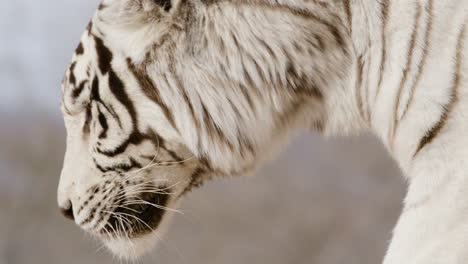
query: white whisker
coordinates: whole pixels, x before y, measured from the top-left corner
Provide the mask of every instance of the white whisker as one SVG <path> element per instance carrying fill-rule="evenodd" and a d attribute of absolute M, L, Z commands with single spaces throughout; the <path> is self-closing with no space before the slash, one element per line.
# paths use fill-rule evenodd
<path fill-rule="evenodd" d="M 136 200 L 123 204 L 126 205 L 140 205 L 142 204 L 149 205 L 162 210 L 169 211 L 180 214 L 184 214 L 182 211 L 175 209 L 159 205 L 147 201 L 141 200 Z"/>

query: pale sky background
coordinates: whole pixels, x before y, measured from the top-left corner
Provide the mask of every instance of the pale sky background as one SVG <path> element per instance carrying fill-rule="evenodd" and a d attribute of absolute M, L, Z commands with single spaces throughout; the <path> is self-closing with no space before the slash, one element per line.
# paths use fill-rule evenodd
<path fill-rule="evenodd" d="M 1 83 L 0 112 L 10 113 L 18 107 L 22 108 L 26 105 L 32 104 L 43 108 L 52 113 L 57 113 L 60 95 L 60 84 L 62 76 L 71 58 L 72 52 L 93 13 L 99 1 L 81 0 L 49 0 L 45 1 L 31 0 L 25 0 L 13 1 L 1 0 L 0 17 L 0 79 Z"/>

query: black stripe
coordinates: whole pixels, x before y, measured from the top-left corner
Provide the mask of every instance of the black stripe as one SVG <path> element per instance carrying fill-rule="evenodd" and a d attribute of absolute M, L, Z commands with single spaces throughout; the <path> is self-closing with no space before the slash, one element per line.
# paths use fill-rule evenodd
<path fill-rule="evenodd" d="M 239 84 L 239 87 L 250 108 L 254 113 L 256 112 L 256 108 L 250 95 L 249 91 L 255 91 L 258 95 L 258 91 L 256 90 L 256 86 L 250 74 L 247 70 L 245 66 L 244 61 L 245 60 L 241 59 L 242 68 L 244 72 L 244 76 L 246 83 L 247 87 L 242 83 Z M 239 54 L 242 54 L 247 53 L 242 47 L 233 33 L 231 35 L 236 46 L 239 52 Z"/>
<path fill-rule="evenodd" d="M 90 21 L 87 26 L 86 29 L 86 30 L 88 33 L 88 35 L 91 35 L 92 33 L 91 34 L 93 26 L 93 22 L 91 21 Z"/>
<path fill-rule="evenodd" d="M 370 123 L 371 117 L 370 96 L 370 79 L 371 65 L 373 65 L 373 60 L 375 58 L 368 53 L 365 56 L 364 61 L 368 62 L 364 65 L 365 69 L 366 67 L 365 74 L 363 74 L 363 81 L 365 75 L 365 82 L 363 85 L 362 94 L 364 110 L 365 110 L 365 120 L 369 125 Z M 368 37 L 367 50 L 370 51 L 373 49 L 373 39 Z M 366 66 L 367 63 L 367 68 Z"/>
<path fill-rule="evenodd" d="M 190 99 L 187 94 L 184 86 L 182 81 L 177 74 L 176 71 L 174 63 L 174 57 L 173 53 L 169 60 L 169 72 L 175 81 L 176 83 L 177 88 L 180 92 L 186 104 L 188 105 L 191 116 L 197 130 L 198 131 L 195 132 L 200 133 L 201 129 L 201 126 L 199 121 L 196 116 L 195 111 L 195 110 Z M 169 85 L 169 83 L 166 75 L 164 75 L 165 80 L 168 85 Z"/>
<path fill-rule="evenodd" d="M 122 81 L 112 69 L 110 69 L 108 78 L 109 80 L 109 86 L 110 90 L 119 102 L 124 106 L 125 106 L 130 115 L 133 122 L 133 126 L 135 130 L 137 130 L 138 124 L 138 119 L 136 111 L 134 105 L 132 101 L 129 97 L 125 89 L 124 83 Z"/>
<path fill-rule="evenodd" d="M 120 118 L 116 113 L 112 106 L 109 105 L 109 106 L 105 104 L 101 98 L 100 94 L 99 83 L 99 77 L 95 76 L 92 83 L 91 88 L 91 101 L 94 101 L 99 103 L 99 105 L 103 107 L 114 117 L 121 128 L 122 128 L 122 124 Z"/>
<path fill-rule="evenodd" d="M 73 86 L 76 85 L 76 77 L 74 71 L 76 66 L 76 62 L 74 62 L 70 65 L 69 70 L 69 83 L 73 85 Z"/>
<path fill-rule="evenodd" d="M 253 80 L 244 63 L 244 59 L 240 60 L 242 68 L 244 72 L 244 76 L 247 87 L 241 82 L 240 84 L 239 82 L 239 87 L 250 108 L 254 113 L 256 112 L 256 108 L 250 95 L 249 91 L 255 92 L 258 96 L 262 96 L 261 95 L 256 88 L 257 87 Z M 241 56 L 241 54 L 248 54 L 249 52 L 242 47 L 238 40 L 232 32 L 231 36 L 234 43 L 235 44 L 240 55 L 238 56 Z M 251 55 L 250 58 L 252 58 Z"/>
<path fill-rule="evenodd" d="M 300 76 L 296 69 L 289 60 L 287 64 L 286 75 L 286 80 L 290 88 L 291 88 L 298 94 L 313 97 L 319 100 L 323 100 L 324 97 L 321 91 L 315 83 L 315 82 L 311 80 L 307 80 L 305 76 Z"/>
<path fill-rule="evenodd" d="M 99 147 L 97 148 L 97 152 L 105 156 L 110 157 L 114 157 L 121 154 L 125 152 L 129 145 L 138 145 L 142 142 L 144 138 L 139 131 L 135 131 L 122 143 L 118 146 L 111 150 L 104 150 Z"/>
<path fill-rule="evenodd" d="M 174 117 L 174 116 L 170 108 L 164 103 L 162 99 L 159 91 L 152 80 L 149 77 L 149 76 L 137 68 L 132 62 L 130 58 L 127 58 L 127 66 L 132 74 L 139 84 L 140 87 L 146 96 L 152 101 L 156 104 L 160 106 L 166 118 L 174 129 L 178 131 Z"/>
<path fill-rule="evenodd" d="M 107 48 L 104 44 L 102 39 L 96 36 L 94 36 L 95 44 L 96 51 L 98 59 L 98 64 L 101 72 L 104 74 L 108 73 L 111 69 L 111 64 L 113 57 L 113 55 L 109 48 Z"/>
<path fill-rule="evenodd" d="M 116 172 L 125 173 L 130 171 L 134 169 L 140 169 L 144 166 L 133 158 L 130 158 L 128 162 L 129 163 L 121 163 L 110 166 L 102 167 L 104 166 L 100 165 L 94 158 L 93 160 L 97 169 L 103 173 L 112 172 Z"/>
<path fill-rule="evenodd" d="M 102 173 L 106 173 L 110 171 L 110 169 L 108 168 L 106 168 L 102 166 L 98 163 L 96 159 L 93 159 L 93 161 L 95 165 L 96 168 Z"/>
<path fill-rule="evenodd" d="M 221 129 L 216 122 L 215 122 L 206 108 L 202 103 L 202 107 L 204 119 L 204 123 L 206 130 L 207 133 L 210 134 L 210 137 L 213 138 L 217 137 L 219 140 L 227 145 L 231 151 L 234 151 L 234 147 L 232 143 L 229 140 Z"/>
<path fill-rule="evenodd" d="M 100 101 L 99 84 L 99 80 L 97 76 L 96 75 L 93 79 L 93 81 L 91 87 L 91 100 L 94 101 L 92 100 Z"/>
<path fill-rule="evenodd" d="M 85 120 L 83 127 L 83 135 L 86 136 L 90 133 L 90 125 L 92 117 L 92 114 L 90 106 L 89 105 L 86 109 Z"/>
<path fill-rule="evenodd" d="M 87 82 L 89 81 L 85 80 L 81 82 L 72 92 L 71 96 L 73 100 L 75 100 L 80 96 L 84 89 L 86 84 L 87 84 Z"/>
<path fill-rule="evenodd" d="M 362 56 L 358 56 L 360 57 L 357 60 L 357 74 L 356 93 L 356 101 L 357 103 L 360 116 L 365 120 L 363 101 L 361 91 L 362 93 L 363 74 L 364 62 Z"/>
<path fill-rule="evenodd" d="M 382 83 L 384 74 L 386 69 L 387 53 L 386 44 L 387 46 L 386 32 L 388 21 L 388 16 L 390 7 L 389 6 L 389 0 L 385 0 L 381 2 L 382 21 L 381 38 L 382 45 L 381 62 L 379 70 L 379 77 L 378 81 L 377 90 L 375 94 L 374 103 L 379 95 L 381 88 Z"/>
<path fill-rule="evenodd" d="M 118 77 L 112 69 L 110 69 L 108 77 L 109 81 L 109 86 L 110 90 L 117 100 L 126 108 L 129 113 L 132 120 L 133 127 L 133 131 L 130 135 L 128 139 L 124 141 L 121 145 L 117 147 L 113 150 L 104 150 L 97 148 L 99 153 L 109 157 L 113 157 L 123 153 L 127 148 L 131 144 L 136 145 L 142 143 L 143 137 L 138 130 L 138 120 L 136 112 L 133 103 L 124 89 L 124 85 L 120 78 Z"/>
<path fill-rule="evenodd" d="M 144 140 L 148 140 L 152 142 L 153 146 L 156 148 L 161 148 L 165 150 L 171 157 L 174 161 L 181 162 L 184 160 L 173 151 L 168 149 L 163 138 L 158 135 L 154 130 L 148 128 L 148 131 L 144 134 L 136 130 L 130 135 L 128 139 L 112 150 L 102 150 L 101 148 L 97 148 L 97 152 L 108 157 L 114 157 L 123 153 L 127 149 L 129 145 L 137 145 L 141 144 Z"/>
<path fill-rule="evenodd" d="M 100 125 L 102 129 L 102 130 L 99 136 L 98 137 L 99 139 L 103 139 L 107 138 L 107 134 L 109 129 L 109 125 L 108 124 L 107 119 L 100 109 L 99 105 L 98 107 L 97 105 L 98 116 L 98 120 Z"/>
<path fill-rule="evenodd" d="M 161 7 L 167 12 L 169 12 L 172 7 L 172 5 L 171 0 L 153 0 L 154 2 L 155 3 Z"/>
<path fill-rule="evenodd" d="M 148 129 L 145 138 L 151 140 L 153 144 L 155 147 L 156 148 L 158 147 L 163 149 L 170 155 L 173 160 L 182 164 L 183 164 L 184 159 L 179 156 L 173 151 L 168 148 L 164 139 L 152 129 Z"/>
<path fill-rule="evenodd" d="M 345 11 L 347 18 L 349 31 L 352 32 L 352 14 L 350 0 L 345 0 L 343 1 L 344 5 Z"/>
<path fill-rule="evenodd" d="M 75 51 L 75 54 L 78 55 L 78 56 L 83 54 L 84 52 L 84 48 L 82 42 L 80 42 Z"/>
<path fill-rule="evenodd" d="M 251 5 L 257 8 L 263 8 L 272 10 L 276 10 L 282 12 L 289 13 L 302 18 L 316 21 L 316 22 L 325 26 L 335 39 L 336 43 L 343 48 L 344 52 L 347 53 L 345 42 L 341 32 L 334 24 L 318 16 L 314 13 L 308 10 L 289 6 L 284 4 L 276 4 L 278 3 L 273 4 L 268 2 L 249 2 L 237 0 L 232 1 L 232 3 L 242 6 Z"/>
<path fill-rule="evenodd" d="M 101 100 L 99 100 L 100 106 L 104 107 L 109 114 L 116 120 L 120 128 L 123 128 L 120 118 L 117 114 L 112 106 L 113 105 L 107 105 Z"/>
<path fill-rule="evenodd" d="M 456 60 L 454 67 L 454 74 L 453 83 L 450 96 L 450 101 L 444 106 L 442 114 L 439 120 L 426 134 L 421 140 L 415 153 L 413 156 L 414 157 L 426 146 L 432 142 L 440 133 L 443 128 L 444 128 L 455 105 L 459 101 L 458 94 L 458 90 L 461 83 L 462 64 L 464 43 L 466 24 L 465 24 L 462 29 L 459 35 L 456 48 L 455 60 Z"/>
<path fill-rule="evenodd" d="M 403 71 L 402 79 L 401 79 L 395 102 L 394 109 L 394 123 L 393 130 L 390 130 L 389 140 L 390 144 L 390 148 L 393 148 L 395 134 L 398 129 L 399 125 L 398 115 L 398 111 L 403 90 L 407 82 L 413 61 L 413 55 L 415 48 L 416 43 L 416 39 L 419 27 L 421 16 L 421 11 L 422 7 L 420 2 L 416 1 L 417 10 L 415 16 L 413 27 L 413 31 L 410 38 L 409 43 L 409 47 L 407 57 L 407 61 L 406 66 Z"/>
<path fill-rule="evenodd" d="M 431 37 L 433 20 L 433 0 L 429 0 L 428 8 L 427 13 L 428 11 L 428 22 L 425 34 L 425 41 L 422 58 L 418 66 L 418 70 L 416 74 L 416 78 L 413 85 L 410 90 L 410 96 L 407 103 L 402 115 L 400 121 L 404 119 L 413 101 L 416 87 L 418 87 L 424 71 L 429 54 L 431 45 L 431 40 L 430 42 Z"/>
<path fill-rule="evenodd" d="M 194 189 L 194 188 L 198 188 L 203 184 L 205 176 L 207 171 L 206 170 L 201 168 L 197 168 L 192 174 L 190 179 L 192 180 L 190 182 L 184 190 L 180 195 L 179 198 L 185 195 Z"/>

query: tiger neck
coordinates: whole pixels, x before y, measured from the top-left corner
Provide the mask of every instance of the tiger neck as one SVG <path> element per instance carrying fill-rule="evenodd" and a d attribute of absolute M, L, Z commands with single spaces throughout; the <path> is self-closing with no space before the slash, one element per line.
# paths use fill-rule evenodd
<path fill-rule="evenodd" d="M 343 2 L 349 3 L 343 7 L 349 19 L 348 26 L 353 47 L 354 55 L 354 63 L 350 80 L 350 87 L 353 87 L 348 95 L 355 99 L 353 105 L 358 112 L 361 128 L 374 132 L 381 138 L 385 140 L 386 129 L 382 129 L 382 125 L 379 121 L 379 115 L 376 102 L 382 80 L 381 74 L 383 70 L 383 63 L 385 55 L 384 50 L 385 35 L 383 29 L 386 14 L 384 10 L 384 4 L 379 1 L 356 1 L 351 0 Z"/>
<path fill-rule="evenodd" d="M 372 132 L 379 137 L 385 146 L 389 149 L 392 154 L 397 155 L 394 151 L 393 132 L 393 123 L 394 119 L 393 115 L 394 105 L 393 99 L 396 88 L 388 85 L 389 81 L 394 78 L 393 74 L 388 74 L 390 65 L 395 63 L 399 63 L 395 57 L 389 55 L 389 41 L 393 38 L 394 32 L 389 31 L 390 8 L 399 9 L 402 13 L 407 9 L 405 1 L 402 6 L 399 0 L 391 1 L 355 1 L 351 0 L 348 11 L 350 15 L 350 25 L 349 27 L 354 50 L 355 60 L 352 82 L 353 87 L 352 92 L 355 99 L 354 104 L 359 113 L 364 129 Z M 407 17 L 400 17 L 401 24 L 411 24 Z"/>
<path fill-rule="evenodd" d="M 234 0 L 205 2 L 210 16 L 197 13 L 194 14 L 201 27 L 193 22 L 184 37 L 184 43 L 189 43 L 188 47 L 184 45 L 179 46 L 181 54 L 187 50 L 191 50 L 191 59 L 180 64 L 178 71 L 185 72 L 185 79 L 196 80 L 204 75 L 213 83 L 225 87 L 223 79 L 216 80 L 217 76 L 239 79 L 245 78 L 245 83 L 251 86 L 248 92 L 253 100 L 254 107 L 272 108 L 271 113 L 278 110 L 286 116 L 288 106 L 281 109 L 274 109 L 275 104 L 281 103 L 294 105 L 295 102 L 285 100 L 292 95 L 268 89 L 272 97 L 259 98 L 256 89 L 262 86 L 260 76 L 264 73 L 278 76 L 278 80 L 291 78 L 286 75 L 282 76 L 280 65 L 275 59 L 283 57 L 285 61 L 289 61 L 294 73 L 302 73 L 311 74 L 308 86 L 313 87 L 316 83 L 323 95 L 323 110 L 312 106 L 309 110 L 310 116 L 315 115 L 314 111 L 320 111 L 322 116 L 318 118 L 326 134 L 348 134 L 367 128 L 373 130 L 378 134 L 373 108 L 375 103 L 374 98 L 377 93 L 376 80 L 369 78 L 370 73 L 378 70 L 378 60 L 369 60 L 376 54 L 381 54 L 382 46 L 375 36 L 375 30 L 381 22 L 381 4 L 377 1 L 316 1 L 309 3 L 306 9 L 297 1 L 278 1 L 274 3 L 263 0 L 246 1 Z M 255 20 L 242 24 L 246 20 L 243 13 L 246 7 L 254 8 L 267 19 L 278 19 L 274 16 L 277 11 L 286 13 L 290 18 L 289 22 L 297 28 L 296 32 L 278 29 L 276 33 L 296 45 L 291 45 L 277 39 L 268 39 L 269 34 L 253 36 L 248 35 L 256 31 L 251 28 Z M 263 115 L 259 124 L 258 119 L 249 119 L 250 113 L 246 114 L 240 126 L 251 129 L 239 137 L 253 146 L 260 146 L 273 136 L 258 127 L 271 131 L 276 131 L 274 117 L 267 114 L 269 108 Z M 245 32 L 239 36 L 228 32 L 234 21 L 229 22 L 230 17 L 226 18 L 223 12 L 232 12 L 231 17 L 239 15 L 240 27 L 245 26 Z M 245 72 L 237 72 L 237 68 L 224 68 L 217 65 L 229 65 L 229 61 L 224 61 L 229 53 L 235 54 L 236 64 L 249 66 Z M 325 43 L 326 48 L 321 50 L 306 46 L 314 41 L 310 36 L 319 36 Z M 195 114 L 194 120 L 208 120 L 207 113 L 216 119 L 217 109 L 207 109 L 206 113 Z M 279 68 L 267 68 L 262 72 L 256 68 L 258 58 L 272 62 L 268 64 Z M 312 50 L 309 62 L 303 61 L 304 54 L 294 54 L 301 49 L 307 51 Z M 233 126 L 223 124 L 224 120 L 220 118 L 216 124 L 222 131 Z M 212 141 L 213 137 L 201 130 L 200 135 L 208 135 L 205 140 L 202 136 L 196 140 Z M 254 57 L 248 53 L 254 50 L 260 55 L 271 53 L 268 57 Z M 261 132 L 265 137 L 265 142 L 250 137 Z M 201 71 L 196 70 L 200 62 L 211 66 Z M 205 84 L 200 86 L 205 91 L 210 90 L 210 86 Z M 219 153 L 237 153 L 231 150 L 220 150 Z M 195 83 L 187 83 L 185 87 L 196 87 Z M 311 24 L 300 22 L 299 19 L 310 20 Z M 241 101 L 236 104 L 245 104 L 249 110 L 249 104 Z M 204 38 L 219 41 L 204 42 Z M 279 51 L 274 47 L 287 47 Z M 201 89 L 197 89 L 197 93 L 205 94 Z M 268 80 L 267 83 L 274 84 L 275 80 Z M 222 108 L 229 108 L 229 101 Z M 272 24 L 263 31 L 271 30 Z M 197 143 L 196 147 L 208 145 Z M 252 156 L 244 152 L 241 156 Z M 325 28 L 331 30 L 327 32 L 321 31 Z M 208 148 L 199 152 L 209 152 Z M 261 41 L 255 44 L 252 39 Z M 260 28 L 266 25 L 256 24 Z M 304 25 L 313 27 L 304 29 Z M 334 38 L 342 38 L 339 42 Z M 312 100 L 310 104 L 318 104 Z M 214 91 L 219 88 L 211 87 Z M 279 87 L 286 86 L 280 83 Z"/>
<path fill-rule="evenodd" d="M 408 145 L 408 140 L 404 141 L 402 145 L 396 138 L 395 125 L 400 105 L 395 101 L 398 90 L 400 77 L 398 71 L 390 71 L 390 67 L 399 67 L 403 73 L 406 59 L 396 54 L 407 54 L 406 47 L 402 44 L 399 50 L 394 50 L 395 45 L 390 46 L 390 42 L 396 38 L 403 39 L 411 39 L 411 30 L 407 30 L 408 25 L 413 25 L 412 16 L 417 14 L 408 14 L 412 9 L 406 1 L 397 0 L 391 1 L 351 1 L 343 1 L 344 13 L 348 19 L 348 27 L 352 44 L 353 55 L 353 65 L 350 70 L 348 84 L 353 89 L 348 89 L 344 95 L 340 95 L 339 101 L 349 102 L 346 106 L 346 111 L 357 112 L 354 118 L 346 118 L 347 122 L 343 123 L 344 128 L 333 129 L 330 134 L 334 134 L 338 131 L 353 131 L 365 130 L 374 133 L 382 142 L 402 168 L 408 173 L 415 147 Z M 397 22 L 390 22 L 391 16 L 395 16 L 396 12 L 400 15 Z M 327 109 L 327 113 L 333 113 L 337 111 L 335 105 Z M 339 117 L 346 116 L 343 111 L 335 114 Z M 424 8 L 422 3 L 420 9 Z"/>
<path fill-rule="evenodd" d="M 326 105 L 324 112 L 327 116 L 323 132 L 328 135 L 356 134 L 363 130 L 373 132 L 383 139 L 384 131 L 381 131 L 382 127 L 379 123 L 375 101 L 378 90 L 378 83 L 382 82 L 373 76 L 378 76 L 381 68 L 383 44 L 381 31 L 382 23 L 383 4 L 378 1 L 360 1 L 348 0 L 346 1 L 338 1 L 329 3 L 334 7 L 333 11 L 330 15 L 340 17 L 343 25 L 348 31 L 349 44 L 348 48 L 352 54 L 352 62 L 345 70 L 347 75 L 338 83 L 344 87 L 330 87 L 331 92 L 328 96 L 331 103 Z M 341 105 L 336 106 L 336 102 L 341 102 Z"/>
<path fill-rule="evenodd" d="M 436 14 L 435 10 L 437 1 L 419 1 L 409 2 L 401 0 L 393 1 L 351 1 L 352 25 L 351 29 L 356 58 L 356 68 L 354 94 L 356 99 L 355 103 L 367 128 L 377 135 L 388 149 L 408 177 L 412 178 L 419 171 L 424 171 L 417 166 L 426 166 L 428 158 L 436 153 L 437 163 L 442 152 L 457 149 L 443 134 L 451 133 L 456 134 L 456 128 L 461 129 L 455 124 L 451 124 L 451 132 L 441 133 L 457 115 L 456 108 L 463 82 L 463 45 L 466 41 L 466 14 L 462 8 L 454 13 Z M 441 42 L 433 36 L 445 36 L 446 40 Z M 455 161 L 453 156 L 451 162 L 445 161 L 443 168 Z M 433 75 L 440 76 L 436 79 Z"/>

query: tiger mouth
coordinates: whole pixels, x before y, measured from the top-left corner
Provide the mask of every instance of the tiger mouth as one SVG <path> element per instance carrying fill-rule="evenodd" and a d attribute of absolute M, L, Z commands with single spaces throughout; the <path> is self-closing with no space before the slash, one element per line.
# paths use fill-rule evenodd
<path fill-rule="evenodd" d="M 117 204 L 116 208 L 112 213 L 101 233 L 112 238 L 119 237 L 137 238 L 153 232 L 158 228 L 166 212 L 166 208 L 169 202 L 170 197 L 170 193 L 166 188 L 161 188 L 162 191 L 155 193 L 142 193 L 138 195 L 124 198 Z"/>

